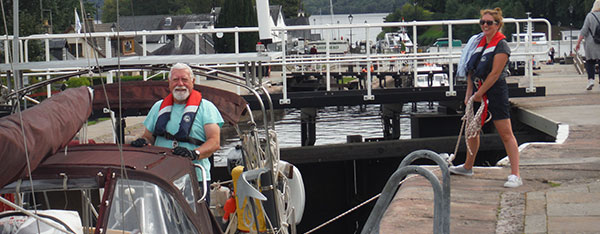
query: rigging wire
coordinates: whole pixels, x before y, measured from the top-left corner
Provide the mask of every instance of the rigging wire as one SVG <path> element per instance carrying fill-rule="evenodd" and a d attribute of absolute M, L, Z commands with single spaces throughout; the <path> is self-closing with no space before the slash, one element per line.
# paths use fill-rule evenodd
<path fill-rule="evenodd" d="M 120 30 L 119 13 L 120 15 L 119 6 L 119 0 L 116 4 L 117 24 L 117 73 L 116 71 L 119 88 L 118 86 L 119 94 L 119 106 L 118 104 L 119 112 L 119 122 L 122 118 L 122 104 L 121 87 L 120 72 L 121 68 L 120 59 L 121 59 L 120 54 L 120 36 L 119 34 Z M 130 182 L 128 177 L 127 170 L 125 170 L 123 152 L 122 142 L 120 140 L 115 142 L 116 143 L 120 156 L 120 173 L 122 178 L 124 177 L 127 182 L 127 187 L 131 190 Z M 98 49 L 97 43 L 91 36 L 91 30 L 86 29 L 87 21 L 84 21 L 84 37 L 87 44 L 87 35 L 85 35 L 86 30 L 91 40 L 93 45 L 93 49 Z M 103 78 L 100 76 L 101 85 L 105 94 L 105 99 L 108 109 L 111 110 L 111 108 L 106 89 L 106 85 Z M 100 67 L 98 56 L 98 52 L 94 51 L 93 53 L 96 64 L 98 74 L 101 74 L 102 71 Z M 80 6 L 81 11 L 83 16 L 87 15 L 83 4 L 83 0 L 79 0 Z M 140 218 L 138 211 L 136 207 L 135 202 L 132 203 L 136 217 Z M 117 125 L 111 120 L 112 129 L 115 130 Z M 119 131 L 119 139 L 122 139 L 123 139 L 122 132 L 123 131 Z M 121 199 L 121 207 L 123 207 L 123 203 L 124 199 Z M 120 215 L 124 220 L 124 212 Z M 111 50 L 113 48 L 104 48 L 107 50 Z M 88 58 L 88 65 L 89 63 L 89 56 Z M 140 230 L 143 229 L 139 226 Z M 121 187 L 121 191 L 123 191 Z"/>
<path fill-rule="evenodd" d="M 329 220 L 322 224 L 304 233 L 304 234 L 308 234 L 312 233 L 329 224 L 356 210 L 357 209 L 373 201 L 378 198 L 382 195 L 382 193 L 378 193 L 378 194 L 366 200 L 352 208 Z M 410 179 L 419 176 L 414 174 L 408 176 L 397 184 L 400 186 L 405 182 Z M 436 168 L 431 171 L 436 172 L 437 170 L 441 170 L 440 168 Z"/>
<path fill-rule="evenodd" d="M 31 163 L 29 157 L 29 153 L 27 145 L 27 141 L 23 124 L 22 112 L 20 107 L 22 102 L 20 102 L 21 96 L 17 94 L 16 103 L 16 108 L 19 115 L 19 119 L 22 133 L 27 167 L 31 189 L 31 193 L 33 201 L 34 213 L 36 214 L 38 213 L 37 209 L 37 205 L 33 183 L 31 168 Z M 0 1 L 0 5 L 2 9 L 2 13 L 5 33 L 8 41 L 8 31 L 7 27 L 5 10 L 4 8 L 3 1 Z M 36 224 L 38 233 L 40 233 L 40 228 L 39 219 L 36 219 Z M 11 70 L 14 71 L 14 58 L 10 63 Z M 8 50 L 9 58 L 11 58 L 10 54 L 10 50 Z M 17 29 L 13 28 L 13 32 L 19 28 L 17 26 Z M 13 15 L 19 13 L 17 12 L 13 12 Z M 13 40 L 16 40 L 18 38 L 13 37 Z"/>

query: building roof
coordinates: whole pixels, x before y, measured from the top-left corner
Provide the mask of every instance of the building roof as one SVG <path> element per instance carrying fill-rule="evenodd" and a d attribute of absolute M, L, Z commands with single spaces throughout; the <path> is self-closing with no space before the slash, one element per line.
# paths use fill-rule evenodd
<path fill-rule="evenodd" d="M 286 18 L 283 15 L 282 6 L 280 5 L 272 5 L 270 6 L 269 7 L 270 15 L 274 23 L 277 24 L 278 20 L 277 17 L 281 11 L 282 17 Z"/>
<path fill-rule="evenodd" d="M 152 52 L 153 55 L 176 55 L 191 54 L 195 54 L 195 43 L 194 39 L 189 35 L 183 35 L 181 42 L 178 41 L 177 36 L 167 44 Z M 203 35 L 199 42 L 199 46 L 200 54 L 214 54 L 215 52 L 213 44 L 206 41 L 213 41 L 210 37 Z"/>
<path fill-rule="evenodd" d="M 212 18 L 210 13 L 204 14 L 178 15 L 153 15 L 131 16 L 121 16 L 119 22 L 123 31 L 162 30 L 174 30 L 188 28 L 196 28 L 203 27 L 210 24 L 212 22 L 216 22 L 221 8 L 217 6 L 214 13 L 214 19 L 210 19 Z M 146 38 L 147 42 L 154 43 L 160 41 L 161 37 L 160 35 L 151 35 Z M 142 37 L 137 37 L 138 42 Z"/>
<path fill-rule="evenodd" d="M 291 26 L 298 25 L 309 25 L 309 18 L 307 17 L 295 17 L 297 18 L 293 18 L 285 19 L 285 25 Z M 288 31 L 288 36 L 294 38 L 298 38 L 311 39 L 311 31 L 309 30 L 290 30 L 292 31 Z"/>
<path fill-rule="evenodd" d="M 54 38 L 56 39 L 50 39 L 49 42 L 50 49 L 56 49 L 65 48 L 67 45 L 67 40 L 63 38 L 64 39 L 58 39 Z"/>

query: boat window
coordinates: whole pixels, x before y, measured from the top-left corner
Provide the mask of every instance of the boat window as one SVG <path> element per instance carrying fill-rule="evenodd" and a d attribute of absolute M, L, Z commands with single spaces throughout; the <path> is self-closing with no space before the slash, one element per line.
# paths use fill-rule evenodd
<path fill-rule="evenodd" d="M 185 214 L 183 209 L 174 197 L 155 184 L 143 181 L 119 179 L 117 182 L 109 214 L 108 227 L 109 230 L 120 230 L 137 233 L 198 233 L 191 221 Z"/>
<path fill-rule="evenodd" d="M 65 227 L 75 230 L 81 230 L 90 227 L 94 227 L 97 222 L 95 214 L 98 210 L 96 208 L 100 202 L 100 193 L 97 187 L 93 187 L 96 182 L 87 178 L 70 179 L 66 184 L 68 188 L 64 189 L 59 183 L 63 183 L 63 181 L 54 179 L 34 180 L 35 194 L 31 194 L 29 180 L 24 180 L 21 186 L 12 184 L 4 187 L 1 193 L 15 193 L 15 187 L 19 187 L 23 208 L 33 212 L 35 209 L 38 213 L 54 217 L 53 221 Z M 3 233 L 3 224 L 14 223 L 14 220 L 23 220 L 17 226 L 5 226 L 4 231 L 15 228 L 12 233 L 30 233 L 31 228 L 37 228 L 36 223 L 34 218 L 30 218 L 20 212 L 8 213 L 5 212 L 0 220 L 0 233 Z M 54 230 L 48 226 L 40 224 L 42 233 L 49 233 L 42 230 Z M 25 223 L 23 222 L 31 223 L 32 220 L 34 225 L 20 225 Z"/>
<path fill-rule="evenodd" d="M 172 182 L 176 188 L 177 187 L 184 197 L 189 206 L 191 207 L 194 212 L 196 212 L 196 205 L 195 207 L 193 188 L 191 177 L 189 174 L 187 174 Z"/>

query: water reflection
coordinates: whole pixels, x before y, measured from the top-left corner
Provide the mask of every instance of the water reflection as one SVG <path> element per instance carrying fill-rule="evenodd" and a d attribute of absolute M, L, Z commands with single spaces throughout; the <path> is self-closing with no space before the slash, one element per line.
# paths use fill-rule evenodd
<path fill-rule="evenodd" d="M 347 135 L 361 135 L 363 139 L 370 138 L 383 138 L 383 126 L 380 114 L 380 105 L 367 105 L 362 109 L 358 106 L 349 106 L 339 109 L 336 107 L 327 107 L 318 109 L 316 128 L 316 140 L 315 145 L 321 145 L 345 143 Z M 290 147 L 296 147 L 301 145 L 300 132 L 300 110 L 296 109 L 286 109 L 285 114 L 282 119 L 276 122 L 276 130 L 278 134 L 278 140 L 281 148 Z M 400 139 L 411 139 L 410 122 L 410 114 L 412 111 L 412 103 L 408 103 L 403 106 L 403 113 L 400 120 L 401 131 L 401 135 Z M 434 108 L 429 108 L 428 102 L 419 102 L 417 105 L 417 113 L 435 112 L 437 104 L 434 103 Z M 228 144 L 222 147 L 223 151 L 229 151 L 231 147 L 239 143 L 239 139 L 227 139 Z"/>

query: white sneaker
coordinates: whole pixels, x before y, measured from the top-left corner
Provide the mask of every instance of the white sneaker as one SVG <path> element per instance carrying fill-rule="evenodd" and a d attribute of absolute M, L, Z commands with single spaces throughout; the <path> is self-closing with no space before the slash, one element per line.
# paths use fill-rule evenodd
<path fill-rule="evenodd" d="M 592 79 L 588 79 L 588 84 L 586 88 L 586 90 L 592 90 L 592 88 L 594 85 L 594 80 Z"/>
<path fill-rule="evenodd" d="M 462 165 L 454 166 L 449 167 L 449 171 L 453 174 L 463 175 L 467 176 L 471 176 L 473 175 L 473 171 L 472 169 L 468 170 L 464 168 L 464 164 L 460 164 Z"/>
<path fill-rule="evenodd" d="M 520 186 L 524 183 L 522 183 L 522 179 L 518 176 L 511 174 L 510 176 L 509 174 L 507 181 L 504 185 L 504 187 L 513 188 L 515 188 Z"/>

